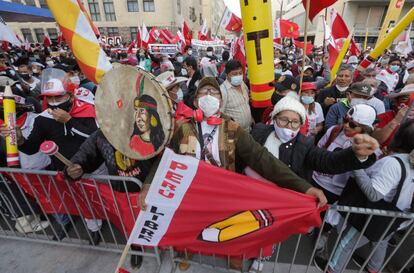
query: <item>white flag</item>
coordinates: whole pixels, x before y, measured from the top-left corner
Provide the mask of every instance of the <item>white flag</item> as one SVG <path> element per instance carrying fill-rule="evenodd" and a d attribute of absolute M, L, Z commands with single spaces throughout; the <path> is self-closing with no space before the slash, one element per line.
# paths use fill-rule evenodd
<path fill-rule="evenodd" d="M 149 37 L 149 33 L 146 26 L 145 27 L 145 23 L 143 23 L 142 28 L 141 34 L 142 36 L 142 41 L 146 43 L 148 43 L 149 39 L 150 35 Z"/>
<path fill-rule="evenodd" d="M 6 41 L 17 46 L 21 46 L 21 42 L 17 39 L 16 34 L 8 27 L 6 23 L 3 19 L 4 18 L 0 17 L 0 41 Z"/>
<path fill-rule="evenodd" d="M 405 31 L 404 37 L 401 41 L 400 40 L 395 48 L 395 51 L 406 57 L 407 57 L 408 54 L 413 51 L 412 43 L 411 42 L 410 37 L 411 23 L 410 26 L 406 32 Z"/>

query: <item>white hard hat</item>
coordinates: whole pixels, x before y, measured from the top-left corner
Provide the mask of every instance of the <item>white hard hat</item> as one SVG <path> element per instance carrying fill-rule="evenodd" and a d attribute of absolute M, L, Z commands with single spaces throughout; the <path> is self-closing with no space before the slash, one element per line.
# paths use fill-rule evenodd
<path fill-rule="evenodd" d="M 66 93 L 66 91 L 61 80 L 57 79 L 50 79 L 50 80 L 46 82 L 42 89 L 41 96 L 58 96 L 65 95 Z"/>
<path fill-rule="evenodd" d="M 376 119 L 377 114 L 375 109 L 371 106 L 366 104 L 359 104 L 354 106 L 348 111 L 347 116 L 351 117 L 353 121 L 354 121 L 362 125 L 369 126 L 372 130 Z"/>

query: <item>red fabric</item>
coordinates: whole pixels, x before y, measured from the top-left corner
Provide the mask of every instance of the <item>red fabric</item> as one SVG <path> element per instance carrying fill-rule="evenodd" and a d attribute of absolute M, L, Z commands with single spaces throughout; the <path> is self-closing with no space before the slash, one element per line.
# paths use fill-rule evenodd
<path fill-rule="evenodd" d="M 379 121 L 377 125 L 375 126 L 378 128 L 383 128 L 390 122 L 394 119 L 396 115 L 394 111 L 387 111 L 387 112 L 380 114 L 377 117 Z M 381 144 L 381 148 L 387 147 L 391 142 L 393 138 L 399 127 L 400 126 L 397 126 L 385 142 Z"/>
<path fill-rule="evenodd" d="M 343 19 L 337 11 L 333 8 L 331 10 L 331 18 L 332 22 L 331 23 L 332 37 L 336 40 L 341 38 L 345 38 L 346 39 L 349 35 L 349 30 L 346 24 Z M 356 56 L 360 55 L 361 51 L 358 48 L 354 39 L 355 38 L 352 38 L 351 43 L 349 50 L 351 54 Z"/>
<path fill-rule="evenodd" d="M 69 113 L 72 117 L 77 118 L 96 118 L 95 106 L 86 102 L 79 100 L 75 98 L 74 101 L 71 111 Z"/>
<path fill-rule="evenodd" d="M 131 232 L 134 225 L 134 221 L 139 213 L 138 193 L 129 193 L 129 201 L 131 202 L 132 210 L 130 209 L 127 194 L 114 191 L 113 196 L 109 186 L 103 183 L 96 183 L 92 180 L 84 179 L 74 182 L 65 182 L 63 175 L 61 173 L 54 177 L 54 184 L 51 176 L 46 175 L 16 174 L 10 179 L 21 185 L 24 191 L 41 202 L 37 203 L 43 208 L 46 213 L 60 213 L 80 216 L 91 219 L 95 216 L 98 219 L 106 219 L 107 214 L 109 219 L 124 235 L 125 233 L 128 237 Z M 67 209 L 64 207 L 57 190 L 59 190 Z M 1 172 L 7 176 L 10 177 L 7 173 Z M 91 208 L 87 205 L 89 201 Z M 122 228 L 121 221 L 125 228 Z M 119 208 L 119 215 L 117 210 Z"/>
<path fill-rule="evenodd" d="M 224 24 L 224 29 L 230 32 L 237 32 L 241 31 L 242 27 L 242 22 L 241 18 L 240 18 L 233 13 L 231 13 L 230 18 L 228 21 L 228 22 L 225 26 Z M 227 20 L 226 21 L 227 23 Z"/>
<path fill-rule="evenodd" d="M 194 114 L 194 110 L 186 105 L 185 104 L 183 101 L 181 101 L 177 104 L 176 108 L 175 117 L 176 121 L 184 119 L 185 120 L 190 119 Z"/>
<path fill-rule="evenodd" d="M 166 233 L 159 242 L 158 246 L 173 246 L 179 249 L 186 247 L 189 251 L 207 254 L 225 255 L 236 256 L 246 254 L 246 258 L 258 257 L 261 248 L 266 248 L 276 243 L 287 239 L 290 235 L 300 233 L 307 233 L 312 226 L 321 226 L 320 211 L 317 207 L 315 198 L 304 194 L 281 188 L 269 182 L 258 181 L 249 177 L 218 168 L 201 161 L 198 166 L 197 172 L 176 211 Z M 201 239 L 201 233 L 206 227 L 244 212 L 255 214 L 262 209 L 270 223 L 266 228 L 260 221 L 260 228 L 245 233 L 230 240 L 219 242 L 208 242 Z M 234 219 L 232 225 L 242 225 L 243 220 Z M 173 158 L 171 162 L 186 163 L 179 159 Z M 272 253 L 262 253 L 266 256 Z M 171 165 L 167 163 L 166 169 Z"/>
<path fill-rule="evenodd" d="M 132 40 L 128 47 L 127 52 L 128 54 L 132 54 L 133 53 L 133 49 L 135 44 L 134 40 L 133 42 Z"/>
<path fill-rule="evenodd" d="M 280 31 L 281 37 L 298 38 L 300 34 L 299 31 L 299 26 L 295 23 L 289 20 L 280 19 Z"/>
<path fill-rule="evenodd" d="M 147 156 L 153 154 L 155 151 L 154 147 L 152 143 L 143 141 L 140 136 L 134 135 L 131 140 L 129 144 L 129 147 L 133 150 L 139 153 L 143 156 Z"/>
<path fill-rule="evenodd" d="M 186 45 L 187 44 L 191 44 L 192 37 L 192 33 L 188 26 L 186 22 L 184 20 L 182 28 L 182 33 L 184 37 Z"/>
<path fill-rule="evenodd" d="M 141 30 L 138 26 L 137 28 L 137 32 L 136 45 L 139 49 L 140 47 L 141 49 L 142 45 Z"/>
<path fill-rule="evenodd" d="M 305 136 L 307 136 L 309 132 L 309 123 L 308 118 L 307 116 L 304 124 L 300 129 L 300 133 Z"/>
<path fill-rule="evenodd" d="M 7 52 L 9 49 L 9 43 L 7 41 L 3 41 L 1 47 L 3 51 Z"/>
<path fill-rule="evenodd" d="M 246 69 L 247 65 L 246 58 L 244 42 L 243 35 L 238 36 L 240 37 L 235 37 L 233 40 L 231 48 L 233 59 L 237 60 L 242 64 L 243 72 L 243 77 L 245 81 L 246 79 Z"/>
<path fill-rule="evenodd" d="M 150 30 L 149 35 L 149 37 L 148 44 L 152 44 L 157 42 L 160 37 L 160 33 L 158 29 L 156 28 L 158 27 L 154 27 Z"/>
<path fill-rule="evenodd" d="M 313 45 L 309 40 L 306 47 L 306 55 L 310 55 L 312 52 Z M 305 45 L 304 42 L 301 42 L 297 40 L 294 40 L 294 42 L 295 46 L 300 48 L 304 49 Z"/>
<path fill-rule="evenodd" d="M 160 37 L 162 40 L 164 45 L 165 44 L 172 44 L 172 42 L 173 38 L 171 34 L 167 28 L 163 28 L 165 29 L 160 30 Z"/>
<path fill-rule="evenodd" d="M 309 19 L 312 21 L 314 18 L 319 12 L 335 3 L 338 0 L 310 0 L 310 6 L 309 15 Z M 303 5 L 306 11 L 306 8 L 307 0 L 302 0 Z"/>
<path fill-rule="evenodd" d="M 44 48 L 45 47 L 49 47 L 51 46 L 51 42 L 50 38 L 46 35 L 45 34 L 43 41 Z"/>

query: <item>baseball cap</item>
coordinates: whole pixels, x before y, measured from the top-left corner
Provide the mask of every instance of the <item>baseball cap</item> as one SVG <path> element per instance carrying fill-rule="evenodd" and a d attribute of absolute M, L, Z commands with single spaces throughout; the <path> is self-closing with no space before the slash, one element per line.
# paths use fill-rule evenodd
<path fill-rule="evenodd" d="M 355 83 L 350 86 L 349 91 L 355 94 L 368 97 L 372 97 L 371 96 L 372 87 L 368 84 L 364 83 L 357 82 L 359 83 Z"/>
<path fill-rule="evenodd" d="M 281 91 L 290 90 L 298 92 L 299 90 L 299 83 L 293 76 L 287 75 L 281 75 L 278 79 L 276 83 L 275 82 L 275 87 L 277 91 Z"/>
<path fill-rule="evenodd" d="M 372 106 L 364 104 L 359 104 L 354 106 L 347 112 L 347 116 L 351 117 L 353 121 L 354 121 L 362 125 L 369 126 L 372 130 L 374 124 L 376 120 L 377 115 L 375 110 Z"/>
<path fill-rule="evenodd" d="M 61 96 L 66 94 L 66 91 L 61 80 L 57 79 L 49 79 L 51 80 L 47 81 L 45 85 L 43 87 L 40 96 Z"/>

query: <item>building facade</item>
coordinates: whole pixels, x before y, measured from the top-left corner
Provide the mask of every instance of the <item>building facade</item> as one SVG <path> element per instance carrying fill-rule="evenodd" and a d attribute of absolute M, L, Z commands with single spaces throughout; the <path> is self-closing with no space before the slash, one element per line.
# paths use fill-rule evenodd
<path fill-rule="evenodd" d="M 338 0 L 333 6 L 343 18 L 349 28 L 354 27 L 354 36 L 358 44 L 359 43 L 363 43 L 367 30 L 368 32 L 368 45 L 373 46 L 376 42 L 377 37 L 381 28 L 387 12 L 390 1 L 388 0 Z M 305 11 L 301 0 L 284 0 L 286 8 L 284 8 L 283 16 L 285 19 L 289 19 L 297 23 L 303 31 L 305 22 Z M 313 22 L 308 24 L 308 32 L 309 38 L 317 45 L 322 45 L 324 37 L 324 29 L 323 22 L 325 13 L 322 11 L 319 15 L 314 18 Z M 405 3 L 400 18 L 404 16 L 414 4 L 414 0 L 405 0 Z M 329 14 L 328 16 L 328 23 L 329 21 Z"/>
<path fill-rule="evenodd" d="M 124 42 L 128 42 L 136 38 L 138 26 L 142 26 L 143 22 L 149 28 L 155 26 L 159 28 L 167 28 L 173 33 L 180 29 L 183 21 L 185 20 L 194 33 L 195 38 L 203 23 L 203 20 L 207 20 L 209 29 L 216 29 L 225 7 L 223 0 L 115 0 L 81 0 L 101 34 L 109 36 L 121 36 Z M 11 22 L 7 22 L 14 30 L 17 33 L 30 42 L 43 42 L 44 32 L 49 34 L 50 38 L 55 39 L 58 35 L 58 28 L 56 23 L 35 23 L 27 22 L 23 23 Z M 46 0 L 13 0 L 12 2 L 39 7 L 40 8 L 47 8 Z"/>

